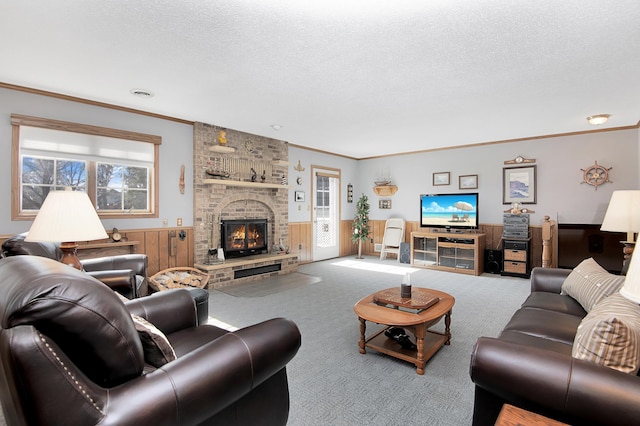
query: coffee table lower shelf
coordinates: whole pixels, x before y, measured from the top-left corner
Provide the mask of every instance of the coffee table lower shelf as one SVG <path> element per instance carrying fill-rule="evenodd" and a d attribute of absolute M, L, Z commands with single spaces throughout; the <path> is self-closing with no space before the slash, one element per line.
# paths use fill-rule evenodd
<path fill-rule="evenodd" d="M 412 363 L 416 366 L 418 375 L 424 374 L 424 368 L 427 362 L 445 345 L 449 344 L 450 337 L 445 334 L 427 330 L 425 334 L 422 352 L 423 356 L 419 359 L 417 350 L 404 349 L 394 340 L 386 336 L 383 332 L 391 326 L 384 328 L 365 339 L 363 349 L 361 346 L 360 353 L 364 354 L 366 348 Z"/>

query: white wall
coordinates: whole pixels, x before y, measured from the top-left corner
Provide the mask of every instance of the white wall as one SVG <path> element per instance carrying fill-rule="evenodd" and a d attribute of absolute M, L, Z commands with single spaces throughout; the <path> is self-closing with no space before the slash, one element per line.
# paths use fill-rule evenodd
<path fill-rule="evenodd" d="M 11 221 L 11 139 L 12 133 L 10 119 L 12 113 L 93 125 L 162 136 L 162 144 L 160 148 L 159 183 L 159 196 L 160 200 L 159 219 L 106 219 L 102 221 L 106 229 L 116 227 L 131 229 L 163 227 L 162 221 L 166 217 L 169 226 L 176 226 L 177 218 L 183 218 L 183 226 L 193 226 L 193 187 L 192 183 L 193 167 L 193 129 L 191 125 L 95 106 L 18 91 L 0 88 L 0 174 L 3 184 L 0 189 L 0 229 L 0 234 L 9 234 L 27 231 L 32 221 Z M 180 167 L 185 164 L 185 195 L 179 193 L 179 181 Z"/>
<path fill-rule="evenodd" d="M 312 200 L 311 187 L 312 180 L 311 165 L 340 169 L 341 173 L 341 220 L 353 219 L 355 201 L 366 188 L 357 184 L 358 161 L 347 158 L 299 148 L 289 145 L 289 183 L 291 187 L 289 198 L 289 222 L 308 222 L 312 220 L 311 209 Z M 352 183 L 354 187 L 354 203 L 346 203 L 346 188 L 348 183 Z M 305 203 L 294 202 L 294 191 L 305 191 Z M 298 160 L 305 170 L 301 172 L 296 171 L 294 167 L 298 166 Z M 302 184 L 298 185 L 296 181 L 296 177 L 302 177 Z"/>
<path fill-rule="evenodd" d="M 633 129 L 503 143 L 489 144 L 472 147 L 396 156 L 356 161 L 351 181 L 354 185 L 354 199 L 364 193 L 368 196 L 371 204 L 370 219 L 383 220 L 392 216 L 399 216 L 411 221 L 419 221 L 419 194 L 426 193 L 480 192 L 479 207 L 480 222 L 487 224 L 502 224 L 502 213 L 510 206 L 502 204 L 502 186 L 503 162 L 519 155 L 537 160 L 537 204 L 524 206 L 536 212 L 531 215 L 531 224 L 540 224 L 546 214 L 562 223 L 600 224 L 613 190 L 640 188 L 638 166 L 640 141 L 637 129 Z M 395 196 L 387 197 L 392 200 L 392 210 L 379 210 L 378 203 L 379 198 L 373 191 L 374 181 L 382 171 L 390 171 L 393 184 L 399 186 Z M 611 168 L 610 177 L 612 182 L 600 186 L 597 190 L 592 186 L 580 183 L 583 179 L 582 169 L 595 163 Z M 458 190 L 458 176 L 478 174 L 478 190 Z M 297 155 L 309 163 L 320 162 L 320 156 L 312 151 L 298 150 L 293 156 L 290 149 L 290 161 L 297 161 Z M 432 176 L 433 172 L 451 172 L 451 184 L 447 186 L 432 186 Z M 343 205 L 343 219 L 353 217 L 355 210 L 354 204 Z M 292 212 L 290 206 L 290 221 L 309 220 Z M 324 154 L 321 161 L 327 163 L 333 161 Z M 342 179 L 344 192 L 349 179 Z M 335 156 L 335 162 L 346 162 Z"/>
<path fill-rule="evenodd" d="M 363 160 L 356 160 L 291 146 L 289 150 L 289 182 L 292 188 L 289 194 L 289 222 L 306 222 L 311 220 L 311 164 L 341 169 L 341 219 L 352 219 L 355 212 L 355 202 L 363 192 L 369 197 L 371 204 L 371 219 L 382 220 L 392 216 L 401 216 L 410 221 L 419 221 L 419 193 L 458 193 L 458 175 L 479 174 L 480 223 L 502 223 L 502 213 L 508 206 L 502 205 L 502 163 L 519 155 L 537 160 L 537 204 L 526 206 L 537 212 L 532 215 L 532 224 L 539 224 L 545 214 L 556 218 L 561 223 L 601 223 L 613 189 L 640 189 L 639 153 L 640 137 L 638 129 L 633 129 L 481 146 Z M 15 113 L 159 135 L 163 138 L 160 153 L 160 210 L 158 219 L 133 219 L 103 220 L 106 229 L 115 226 L 126 229 L 162 227 L 162 218 L 167 218 L 170 226 L 175 226 L 177 217 L 183 218 L 184 226 L 193 226 L 193 129 L 191 125 L 23 92 L 0 88 L 0 175 L 4 184 L 0 190 L 0 235 L 28 231 L 31 221 L 11 221 L 11 135 L 10 114 Z M 373 193 L 373 182 L 382 170 L 388 170 L 399 189 L 392 198 L 392 210 L 378 210 L 378 196 Z M 603 184 L 597 191 L 591 186 L 582 183 L 582 169 L 595 162 L 611 168 L 611 183 Z M 451 172 L 451 185 L 432 187 L 432 172 Z M 179 174 L 181 164 L 186 166 L 185 176 L 186 184 L 185 195 L 180 195 L 178 186 Z M 354 203 L 346 203 L 346 187 L 348 183 L 354 184 Z M 294 190 L 303 190 L 306 196 L 304 204 L 293 202 Z M 303 173 L 294 169 L 299 160 L 305 169 Z M 302 186 L 295 183 L 297 175 L 303 178 Z"/>

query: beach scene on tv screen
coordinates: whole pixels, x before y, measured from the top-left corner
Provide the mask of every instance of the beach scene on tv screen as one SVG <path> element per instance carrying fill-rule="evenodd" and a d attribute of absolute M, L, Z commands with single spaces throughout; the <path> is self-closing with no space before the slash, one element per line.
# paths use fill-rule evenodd
<path fill-rule="evenodd" d="M 477 194 L 453 194 L 451 195 L 441 195 L 422 197 L 421 216 L 422 224 L 426 226 L 459 226 L 464 227 L 477 225 Z"/>

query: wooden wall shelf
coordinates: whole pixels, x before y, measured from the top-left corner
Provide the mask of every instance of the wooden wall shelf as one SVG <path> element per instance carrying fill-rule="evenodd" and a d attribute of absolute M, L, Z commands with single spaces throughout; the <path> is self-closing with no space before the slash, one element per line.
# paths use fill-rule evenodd
<path fill-rule="evenodd" d="M 239 181 L 219 179 L 204 179 L 202 183 L 206 184 L 223 185 L 227 186 L 242 187 L 266 188 L 275 189 L 289 189 L 291 185 L 285 185 L 274 183 L 251 182 L 243 181 Z"/>
<path fill-rule="evenodd" d="M 375 193 L 379 196 L 393 196 L 399 188 L 395 185 L 380 185 L 373 188 Z"/>
<path fill-rule="evenodd" d="M 213 152 L 226 153 L 231 153 L 235 152 L 235 148 L 231 147 L 224 146 L 220 145 L 209 146 L 209 150 Z"/>
<path fill-rule="evenodd" d="M 141 243 L 138 241 L 122 241 L 118 242 L 110 242 L 94 243 L 78 244 L 77 250 L 87 249 L 110 248 L 114 247 L 118 247 L 135 246 Z"/>

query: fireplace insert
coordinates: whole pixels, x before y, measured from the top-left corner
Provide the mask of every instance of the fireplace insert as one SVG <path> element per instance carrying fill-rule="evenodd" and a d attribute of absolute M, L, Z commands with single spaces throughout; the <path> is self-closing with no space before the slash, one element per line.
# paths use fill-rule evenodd
<path fill-rule="evenodd" d="M 268 249 L 268 231 L 266 219 L 244 219 L 240 220 L 223 220 L 221 227 L 221 238 L 222 246 L 226 258 L 240 257 L 257 254 L 267 253 Z"/>

